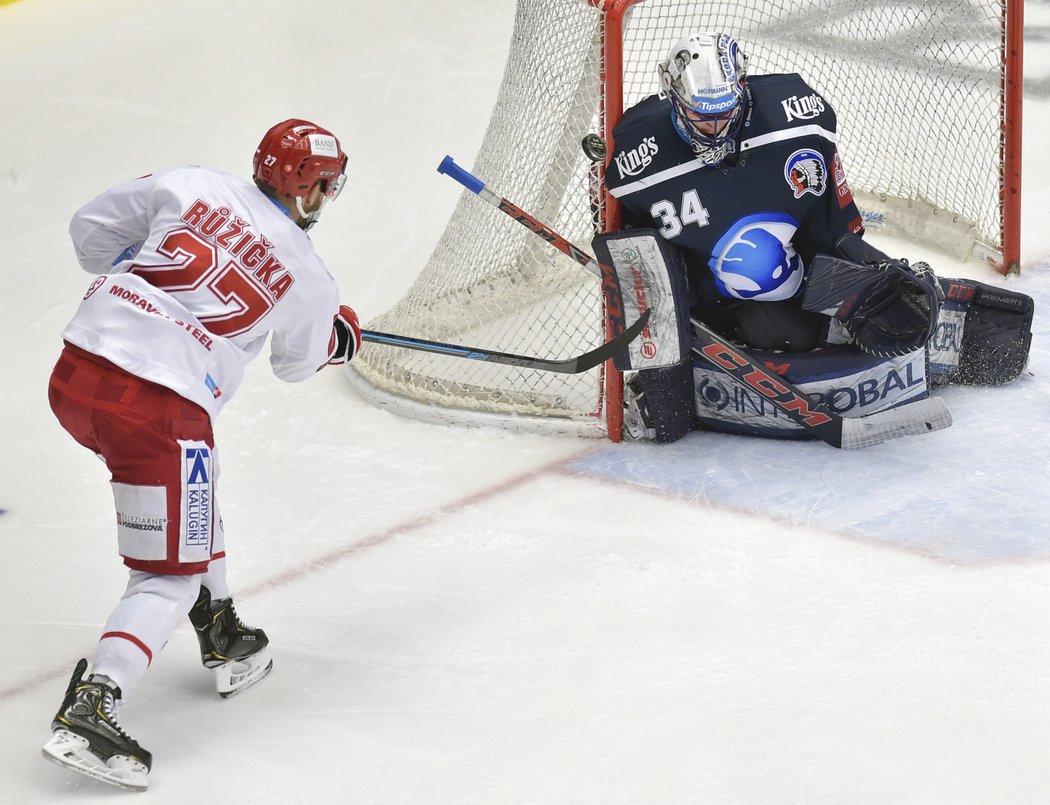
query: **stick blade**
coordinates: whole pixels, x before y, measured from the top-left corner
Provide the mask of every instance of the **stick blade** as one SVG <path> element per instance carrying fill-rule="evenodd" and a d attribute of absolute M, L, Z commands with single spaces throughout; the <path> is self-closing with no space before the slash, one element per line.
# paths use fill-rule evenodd
<path fill-rule="evenodd" d="M 863 448 L 910 435 L 917 435 L 947 428 L 952 424 L 951 414 L 945 402 L 939 398 L 931 397 L 871 415 L 856 418 L 844 417 L 842 422 L 841 449 Z"/>
<path fill-rule="evenodd" d="M 622 350 L 642 332 L 648 323 L 652 310 L 645 310 L 639 318 L 621 334 L 605 342 L 596 349 L 570 360 L 558 362 L 568 367 L 571 363 L 571 367 L 561 370 L 576 373 L 586 371 L 606 361 Z"/>

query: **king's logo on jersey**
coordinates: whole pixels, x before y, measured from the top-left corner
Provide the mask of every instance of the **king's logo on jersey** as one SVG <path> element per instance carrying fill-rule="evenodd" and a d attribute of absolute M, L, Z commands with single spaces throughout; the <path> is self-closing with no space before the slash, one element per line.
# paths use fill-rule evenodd
<path fill-rule="evenodd" d="M 806 192 L 818 196 L 822 195 L 826 189 L 828 172 L 824 157 L 820 152 L 813 149 L 805 148 L 794 152 L 790 155 L 785 163 L 784 176 L 796 199 L 801 198 Z"/>
<path fill-rule="evenodd" d="M 781 101 L 787 122 L 817 118 L 825 109 L 824 100 L 816 93 L 800 98 L 794 95 Z"/>
<path fill-rule="evenodd" d="M 636 148 L 616 154 L 615 161 L 621 179 L 638 174 L 651 164 L 653 157 L 659 150 L 655 137 L 646 137 Z"/>

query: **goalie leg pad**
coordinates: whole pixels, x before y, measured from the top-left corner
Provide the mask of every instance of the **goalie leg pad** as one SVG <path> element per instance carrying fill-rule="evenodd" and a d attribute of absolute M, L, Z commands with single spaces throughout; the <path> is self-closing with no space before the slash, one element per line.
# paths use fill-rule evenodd
<path fill-rule="evenodd" d="M 1032 338 L 1031 327 L 1034 314 L 1034 300 L 1025 294 L 966 279 L 940 278 L 946 299 L 941 305 L 940 320 L 929 345 L 930 378 L 935 386 L 953 383 L 969 385 L 1002 385 L 1016 379 L 1026 367 Z"/>
<path fill-rule="evenodd" d="M 752 357 L 811 396 L 822 401 L 843 417 L 861 417 L 928 397 L 925 348 L 917 349 L 907 355 L 878 358 L 868 355 L 854 345 L 821 349 L 805 353 L 749 351 Z M 811 439 L 811 433 L 789 418 L 754 390 L 719 369 L 700 356 L 694 355 L 693 377 L 697 419 L 700 429 L 784 439 Z"/>

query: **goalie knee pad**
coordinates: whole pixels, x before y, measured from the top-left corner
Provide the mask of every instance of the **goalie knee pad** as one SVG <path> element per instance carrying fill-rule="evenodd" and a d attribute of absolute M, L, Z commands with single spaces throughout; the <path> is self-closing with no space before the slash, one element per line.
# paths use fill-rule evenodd
<path fill-rule="evenodd" d="M 747 300 L 732 305 L 730 326 L 721 332 L 728 337 L 752 348 L 793 352 L 805 352 L 822 345 L 828 330 L 829 317 L 803 309 L 797 299 L 768 302 Z"/>
<path fill-rule="evenodd" d="M 1017 378 L 1027 363 L 1032 338 L 1031 329 L 1034 312 L 1034 300 L 1027 295 L 967 279 L 940 278 L 945 297 L 941 307 L 939 323 L 929 344 L 929 359 L 931 379 L 936 386 L 954 383 L 970 385 L 1001 385 Z"/>

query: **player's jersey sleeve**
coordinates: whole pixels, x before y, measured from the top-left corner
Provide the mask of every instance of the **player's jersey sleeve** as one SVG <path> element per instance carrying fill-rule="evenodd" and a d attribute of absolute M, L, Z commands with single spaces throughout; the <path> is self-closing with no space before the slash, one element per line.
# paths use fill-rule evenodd
<path fill-rule="evenodd" d="M 309 291 L 303 293 L 301 299 L 294 300 L 300 307 L 300 315 L 291 317 L 289 326 L 275 329 L 272 336 L 270 361 L 273 374 L 286 382 L 298 382 L 308 379 L 329 360 L 334 318 L 339 310 L 339 297 L 336 285 L 326 270 L 323 276 L 318 275 L 317 280 Z"/>
<path fill-rule="evenodd" d="M 154 176 L 146 176 L 119 185 L 107 191 L 81 207 L 71 219 L 69 231 L 77 259 L 83 269 L 94 274 L 113 273 L 122 256 L 129 256 L 139 248 L 150 232 L 151 202 L 157 183 Z"/>
<path fill-rule="evenodd" d="M 814 206 L 807 218 L 802 221 L 796 239 L 796 248 L 809 260 L 814 254 L 833 252 L 835 244 L 847 233 L 863 235 L 864 229 L 862 218 L 856 205 L 848 183 L 844 166 L 835 146 L 829 145 L 825 150 L 829 176 L 827 191 L 821 204 Z"/>
<path fill-rule="evenodd" d="M 762 100 L 761 107 L 755 111 L 761 118 L 762 130 L 770 132 L 756 139 L 768 142 L 758 148 L 776 154 L 779 149 L 769 141 L 780 137 L 792 153 L 785 152 L 783 172 L 794 195 L 794 213 L 800 222 L 794 245 L 807 261 L 816 253 L 832 251 L 836 242 L 846 233 L 863 234 L 863 223 L 847 180 L 845 168 L 838 150 L 838 128 L 836 112 L 829 102 L 795 73 L 763 77 L 758 83 Z"/>

